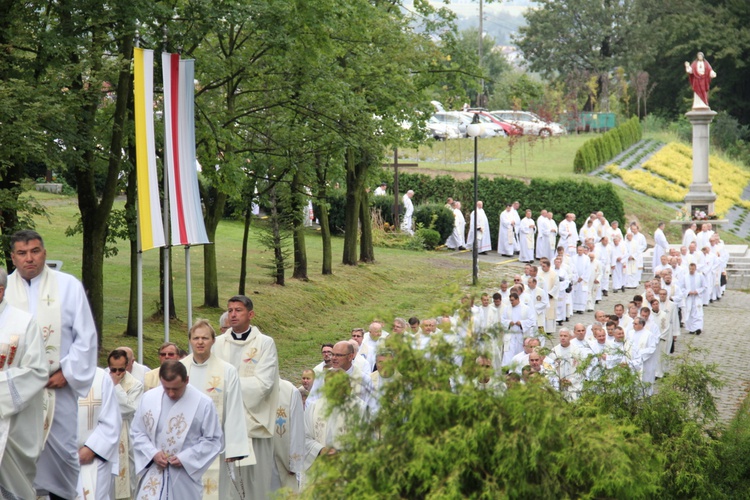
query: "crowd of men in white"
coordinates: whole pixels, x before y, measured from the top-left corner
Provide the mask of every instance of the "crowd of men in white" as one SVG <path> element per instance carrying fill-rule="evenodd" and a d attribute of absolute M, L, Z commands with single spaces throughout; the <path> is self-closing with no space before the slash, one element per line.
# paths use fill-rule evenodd
<path fill-rule="evenodd" d="M 501 253 L 520 253 L 526 271 L 475 305 L 468 296 L 455 315 L 438 318 L 394 320 L 390 335 L 382 322 L 373 322 L 368 329 L 354 328 L 349 339 L 322 346 L 323 361 L 312 370 L 304 370 L 300 388 L 280 378 L 275 342 L 251 324 L 255 314 L 251 300 L 244 296 L 230 297 L 219 337 L 206 319 L 195 322 L 188 335 L 192 354 L 183 353 L 169 341 L 159 348 L 161 367 L 151 370 L 135 362 L 132 350 L 124 346 L 109 353 L 107 369 L 96 368 L 97 350 L 96 330 L 82 285 L 75 278 L 47 267 L 43 238 L 33 231 L 22 231 L 11 236 L 11 255 L 17 271 L 8 276 L 0 268 L 0 497 L 22 500 L 39 496 L 55 499 L 265 498 L 283 486 L 297 492 L 306 482 L 306 472 L 318 456 L 337 453 L 348 415 L 378 412 L 381 390 L 393 375 L 383 349 L 389 335 L 424 351 L 441 338 L 459 347 L 465 337 L 482 336 L 490 354 L 475 361 L 492 368 L 480 384 L 501 389 L 509 380 L 541 375 L 570 399 L 576 399 L 586 378 L 600 377 L 615 366 L 626 366 L 638 373 L 648 389 L 666 369 L 666 359 L 680 333 L 681 321 L 690 334 L 703 333 L 703 307 L 723 296 L 728 252 L 709 224 L 687 230 L 681 249 L 670 249 L 660 224 L 655 233 L 654 276 L 643 282 L 643 254 L 647 244 L 636 223 L 629 226 L 624 238 L 616 223 L 609 224 L 601 213 L 592 214 L 578 231 L 573 213 L 557 226 L 546 212 L 534 223 L 528 217 L 501 230 Z M 574 314 L 592 310 L 607 293 L 624 293 L 626 289 L 636 290 L 632 302 L 616 305 L 611 314 L 596 310 L 594 323 L 559 329 L 559 345 L 548 345 L 553 333 Z M 329 374 L 346 372 L 357 397 L 351 406 L 330 410 L 322 388 Z M 531 227 L 537 241 L 524 236 L 523 227 Z"/>
<path fill-rule="evenodd" d="M 304 471 L 317 455 L 305 449 L 304 417 L 301 394 L 293 384 L 280 378 L 275 342 L 251 324 L 255 314 L 251 300 L 240 294 L 229 299 L 226 313 L 220 318 L 222 335 L 217 335 L 208 321 L 199 319 L 188 332 L 192 354 L 180 351 L 174 343 L 166 342 L 159 348 L 160 367 L 152 370 L 136 362 L 130 347 L 117 348 L 108 354 L 106 369 L 97 367 L 97 339 L 95 325 L 83 286 L 76 278 L 48 267 L 43 239 L 36 231 L 24 230 L 11 235 L 11 256 L 16 269 L 10 276 L 0 267 L 0 497 L 7 499 L 83 499 L 265 499 L 282 486 L 297 491 Z"/>

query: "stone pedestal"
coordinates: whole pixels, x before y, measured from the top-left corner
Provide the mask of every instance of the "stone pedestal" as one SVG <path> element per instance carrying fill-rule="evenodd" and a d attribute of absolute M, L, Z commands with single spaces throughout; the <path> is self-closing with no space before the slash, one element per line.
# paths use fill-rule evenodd
<path fill-rule="evenodd" d="M 691 123 L 693 130 L 692 140 L 693 156 L 693 178 L 685 202 L 692 214 L 697 210 L 710 214 L 715 212 L 714 207 L 716 197 L 709 179 L 709 128 L 710 124 L 717 113 L 708 109 L 695 109 L 685 114 Z"/>

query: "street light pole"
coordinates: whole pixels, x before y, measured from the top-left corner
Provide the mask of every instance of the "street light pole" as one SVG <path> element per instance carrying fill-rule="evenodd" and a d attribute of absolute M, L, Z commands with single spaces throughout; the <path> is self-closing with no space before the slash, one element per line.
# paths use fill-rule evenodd
<path fill-rule="evenodd" d="M 474 200 L 473 223 L 474 229 L 472 251 L 472 282 L 473 286 L 478 285 L 478 206 L 478 138 L 481 134 L 482 128 L 479 118 L 479 113 L 474 113 L 473 121 L 467 128 L 468 135 L 474 138 L 474 176 L 473 180 Z"/>

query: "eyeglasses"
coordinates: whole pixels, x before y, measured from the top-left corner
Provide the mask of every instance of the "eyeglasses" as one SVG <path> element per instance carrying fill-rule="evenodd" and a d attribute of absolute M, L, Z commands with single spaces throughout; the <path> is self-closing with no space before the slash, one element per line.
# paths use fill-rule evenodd
<path fill-rule="evenodd" d="M 126 368 L 110 368 L 110 372 L 115 373 L 122 373 L 126 371 Z"/>
<path fill-rule="evenodd" d="M 161 357 L 176 357 L 177 355 L 177 353 L 167 352 L 166 353 L 160 352 L 159 355 Z"/>

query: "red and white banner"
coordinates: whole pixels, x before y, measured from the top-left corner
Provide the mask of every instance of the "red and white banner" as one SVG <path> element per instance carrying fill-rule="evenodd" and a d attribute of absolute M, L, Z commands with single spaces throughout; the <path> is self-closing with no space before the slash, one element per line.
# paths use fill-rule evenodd
<path fill-rule="evenodd" d="M 194 60 L 181 60 L 179 54 L 162 53 L 163 71 L 165 140 L 166 167 L 168 172 L 172 245 L 192 245 L 209 243 L 205 228 L 198 186 L 195 146 L 194 111 Z"/>

